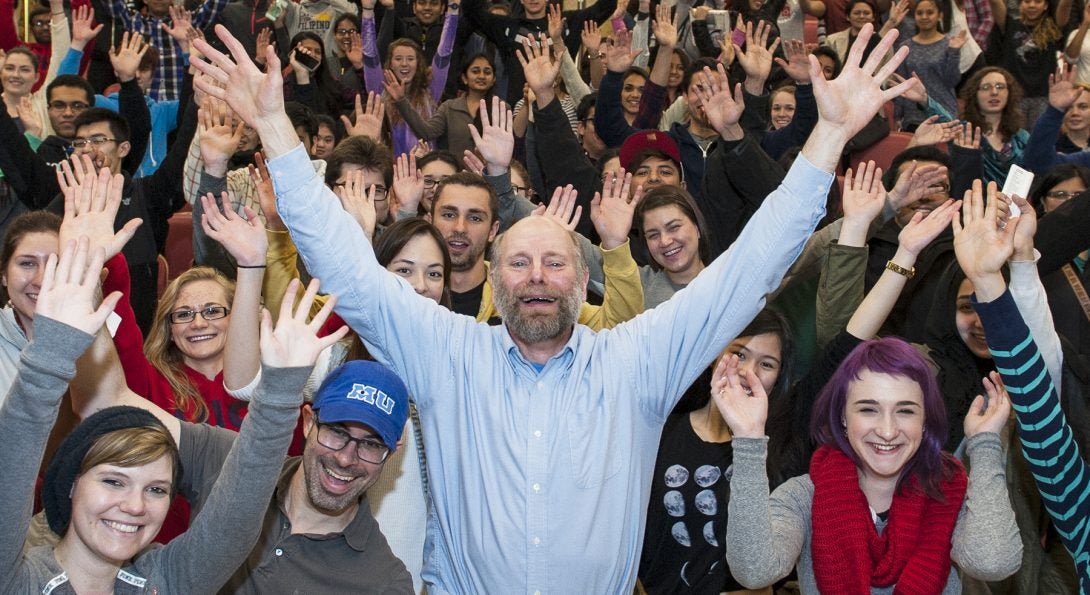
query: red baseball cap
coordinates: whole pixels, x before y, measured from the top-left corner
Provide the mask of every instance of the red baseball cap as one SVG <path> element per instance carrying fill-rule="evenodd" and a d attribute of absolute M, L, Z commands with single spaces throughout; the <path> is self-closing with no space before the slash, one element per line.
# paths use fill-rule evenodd
<path fill-rule="evenodd" d="M 638 164 L 631 163 L 638 155 L 647 151 L 655 151 L 663 153 L 676 162 L 680 172 L 681 164 L 681 159 L 678 147 L 672 138 L 664 132 L 653 130 L 647 130 L 632 134 L 625 140 L 620 149 L 619 156 L 622 167 L 628 171 L 632 171 Z"/>

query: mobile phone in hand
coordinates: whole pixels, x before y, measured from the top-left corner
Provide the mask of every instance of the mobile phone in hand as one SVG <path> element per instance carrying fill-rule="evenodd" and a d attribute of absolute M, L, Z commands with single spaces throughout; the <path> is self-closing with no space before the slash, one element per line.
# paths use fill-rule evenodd
<path fill-rule="evenodd" d="M 318 58 L 313 57 L 306 53 L 301 51 L 298 48 L 294 50 L 294 59 L 309 71 L 314 72 L 320 64 Z"/>

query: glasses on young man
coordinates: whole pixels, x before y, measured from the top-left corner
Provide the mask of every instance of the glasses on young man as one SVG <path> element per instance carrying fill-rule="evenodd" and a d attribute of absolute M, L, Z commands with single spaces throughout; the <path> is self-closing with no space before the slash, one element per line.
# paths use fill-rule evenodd
<path fill-rule="evenodd" d="M 374 185 L 375 193 L 374 202 L 384 202 L 387 201 L 389 189 L 382 185 Z M 340 188 L 344 188 L 347 184 L 346 182 L 336 182 L 332 184 L 332 189 L 335 191 Z"/>
<path fill-rule="evenodd" d="M 118 139 L 107 137 L 104 135 L 93 135 L 88 138 L 76 138 L 71 141 L 72 146 L 78 149 L 81 149 L 85 147 L 89 144 L 95 147 L 99 147 L 108 142 L 116 142 Z"/>
<path fill-rule="evenodd" d="M 317 426 L 318 430 L 317 439 L 320 445 L 332 451 L 340 451 L 351 443 L 355 443 L 356 456 L 361 460 L 373 464 L 382 464 L 389 454 L 390 450 L 383 442 L 369 437 L 361 438 L 355 438 L 339 427 L 318 422 Z"/>
<path fill-rule="evenodd" d="M 188 309 L 176 311 L 169 314 L 169 321 L 173 324 L 182 324 L 192 322 L 198 314 L 205 320 L 208 321 L 225 318 L 230 312 L 230 309 L 224 306 L 208 306 L 199 310 Z"/>
<path fill-rule="evenodd" d="M 87 103 L 78 101 L 74 102 L 67 102 L 56 100 L 48 103 L 48 109 L 60 112 L 68 110 L 78 114 L 90 107 Z"/>

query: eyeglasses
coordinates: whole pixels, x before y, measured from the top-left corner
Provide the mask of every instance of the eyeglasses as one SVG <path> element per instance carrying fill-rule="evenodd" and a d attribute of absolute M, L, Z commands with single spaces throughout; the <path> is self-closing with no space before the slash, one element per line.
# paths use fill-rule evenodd
<path fill-rule="evenodd" d="M 1082 193 L 1082 191 L 1077 192 L 1059 191 L 1051 191 L 1046 193 L 1046 198 L 1055 200 L 1060 201 L 1066 201 Z"/>
<path fill-rule="evenodd" d="M 987 93 L 992 91 L 993 89 L 998 92 L 1001 92 L 1008 89 L 1008 85 L 1005 83 L 987 83 L 979 86 L 979 90 Z"/>
<path fill-rule="evenodd" d="M 225 318 L 230 312 L 230 308 L 223 306 L 208 306 L 198 311 L 190 309 L 177 311 L 169 313 L 169 321 L 173 324 L 182 324 L 194 321 L 198 313 L 204 320 L 208 321 Z"/>
<path fill-rule="evenodd" d="M 108 142 L 116 142 L 118 139 L 106 137 L 105 135 L 94 135 L 88 138 L 76 138 L 71 141 L 72 146 L 78 149 L 82 149 L 89 144 L 95 147 L 99 147 Z"/>
<path fill-rule="evenodd" d="M 361 460 L 374 464 L 382 464 L 391 451 L 384 443 L 369 437 L 361 438 L 354 438 L 338 427 L 320 423 L 316 424 L 318 428 L 317 440 L 320 445 L 333 451 L 340 451 L 351 443 L 355 443 L 356 456 Z"/>
<path fill-rule="evenodd" d="M 335 36 L 344 36 L 359 34 L 359 30 L 354 28 L 340 28 L 335 30 Z"/>
<path fill-rule="evenodd" d="M 388 197 L 388 189 L 382 185 L 374 185 L 375 191 L 375 195 L 374 202 L 385 202 Z M 336 191 L 339 188 L 343 188 L 348 184 L 345 182 L 336 182 L 332 184 L 332 189 Z"/>
<path fill-rule="evenodd" d="M 51 24 L 49 20 L 35 20 L 31 22 L 33 27 L 47 27 Z"/>
<path fill-rule="evenodd" d="M 448 175 L 443 175 L 438 177 L 428 176 L 423 176 L 424 188 L 430 190 L 436 187 L 440 183 L 448 177 Z"/>
<path fill-rule="evenodd" d="M 70 109 L 75 113 L 79 113 L 89 108 L 89 104 L 82 102 L 70 102 L 70 103 L 57 100 L 58 101 L 53 101 L 48 104 L 49 109 L 61 112 Z"/>
<path fill-rule="evenodd" d="M 528 198 L 529 198 L 535 195 L 533 188 L 528 186 L 520 186 L 515 184 L 511 184 L 511 188 L 515 194 Z"/>

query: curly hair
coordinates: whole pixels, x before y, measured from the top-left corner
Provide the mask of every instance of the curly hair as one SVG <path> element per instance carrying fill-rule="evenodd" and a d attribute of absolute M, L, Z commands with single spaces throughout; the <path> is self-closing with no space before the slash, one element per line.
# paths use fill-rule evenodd
<path fill-rule="evenodd" d="M 964 103 L 963 119 L 980 128 L 986 134 L 991 133 L 977 100 L 977 93 L 984 78 L 989 74 L 998 73 L 1002 75 L 1006 81 L 1008 92 L 1007 102 L 1002 112 L 998 131 L 1004 139 L 1009 139 L 1023 127 L 1024 117 L 1020 109 L 1020 105 L 1023 94 L 1023 89 L 1012 74 L 1008 70 L 994 66 L 988 66 L 979 70 L 970 77 L 961 88 L 959 99 Z"/>

